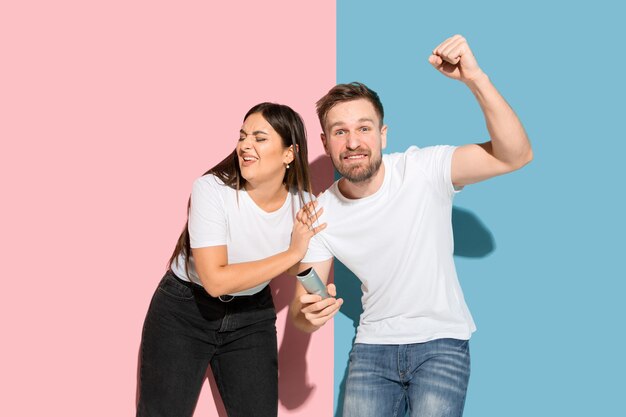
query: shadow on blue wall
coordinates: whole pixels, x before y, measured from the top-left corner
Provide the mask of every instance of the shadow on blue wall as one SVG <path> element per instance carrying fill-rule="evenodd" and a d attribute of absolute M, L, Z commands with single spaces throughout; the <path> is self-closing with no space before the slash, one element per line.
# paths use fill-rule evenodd
<path fill-rule="evenodd" d="M 483 258 L 495 250 L 495 242 L 492 234 L 476 215 L 469 211 L 453 206 L 452 222 L 454 237 L 454 256 L 473 258 Z M 359 322 L 359 318 L 362 311 L 360 281 L 341 263 L 335 260 L 334 267 L 334 281 L 341 293 L 344 302 L 340 312 L 352 321 L 355 332 Z M 337 409 L 334 417 L 343 417 L 342 405 L 345 395 L 345 385 L 347 374 L 347 365 L 339 388 Z"/>

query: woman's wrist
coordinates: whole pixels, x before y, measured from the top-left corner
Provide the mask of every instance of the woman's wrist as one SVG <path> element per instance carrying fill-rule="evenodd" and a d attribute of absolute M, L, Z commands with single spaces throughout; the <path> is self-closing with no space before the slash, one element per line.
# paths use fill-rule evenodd
<path fill-rule="evenodd" d="M 305 253 L 302 253 L 295 248 L 290 246 L 285 253 L 287 254 L 288 258 L 291 263 L 290 266 L 292 266 L 300 262 L 304 257 Z"/>

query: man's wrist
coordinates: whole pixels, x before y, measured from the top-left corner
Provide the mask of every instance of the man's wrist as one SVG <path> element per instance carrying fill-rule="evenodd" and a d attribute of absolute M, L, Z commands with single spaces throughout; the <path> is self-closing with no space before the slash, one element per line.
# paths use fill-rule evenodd
<path fill-rule="evenodd" d="M 465 84 L 473 91 L 479 90 L 481 88 L 490 84 L 490 80 L 486 73 L 481 70 L 479 72 L 464 80 Z"/>

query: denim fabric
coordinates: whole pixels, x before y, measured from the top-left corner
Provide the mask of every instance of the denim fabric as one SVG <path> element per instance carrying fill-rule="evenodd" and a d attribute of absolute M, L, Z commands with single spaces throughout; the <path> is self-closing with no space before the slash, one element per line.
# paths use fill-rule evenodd
<path fill-rule="evenodd" d="M 355 344 L 350 354 L 350 358 L 343 411 L 343 417 L 403 417 L 408 410 L 411 417 L 462 417 L 470 370 L 469 342 L 465 340 L 449 339 L 438 339 L 429 342 L 403 345 L 385 345 Z"/>
<path fill-rule="evenodd" d="M 209 365 L 210 365 L 229 417 L 277 417 L 278 392 L 277 344 L 275 322 L 276 316 L 269 286 L 256 295 L 238 297 L 226 303 L 212 297 L 200 286 L 179 279 L 168 271 L 161 281 L 153 297 L 145 320 L 141 343 L 140 392 L 136 415 L 153 417 L 170 416 L 192 416 Z"/>

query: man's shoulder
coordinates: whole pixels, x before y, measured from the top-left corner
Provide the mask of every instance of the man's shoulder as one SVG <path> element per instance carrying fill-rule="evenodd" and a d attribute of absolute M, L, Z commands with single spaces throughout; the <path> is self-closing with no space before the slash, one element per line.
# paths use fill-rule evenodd
<path fill-rule="evenodd" d="M 442 145 L 429 145 L 421 147 L 417 145 L 410 145 L 409 147 L 402 151 L 391 152 L 385 155 L 390 158 L 401 158 L 412 155 L 418 155 L 430 152 L 434 148 Z"/>
<path fill-rule="evenodd" d="M 424 147 L 423 149 L 415 145 L 411 145 L 406 149 L 402 151 L 398 151 L 387 153 L 383 155 L 383 160 L 389 163 L 395 163 L 399 161 L 406 160 L 407 157 L 418 155 L 423 152 Z"/>
<path fill-rule="evenodd" d="M 338 184 L 339 180 L 337 180 L 332 184 L 316 198 L 320 204 L 329 203 L 339 199 L 340 195 L 338 195 L 339 191 L 338 190 Z"/>
<path fill-rule="evenodd" d="M 385 156 L 390 163 L 400 163 L 410 161 L 428 160 L 442 157 L 446 154 L 453 151 L 457 147 L 449 145 L 430 145 L 422 147 L 415 145 L 411 145 L 404 151 L 386 154 Z"/>

